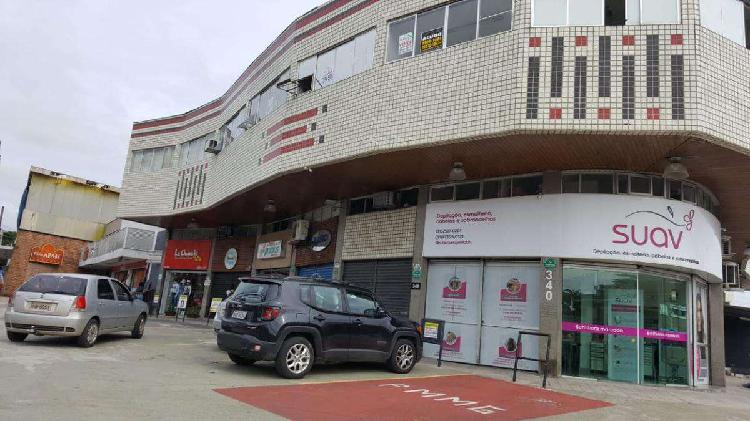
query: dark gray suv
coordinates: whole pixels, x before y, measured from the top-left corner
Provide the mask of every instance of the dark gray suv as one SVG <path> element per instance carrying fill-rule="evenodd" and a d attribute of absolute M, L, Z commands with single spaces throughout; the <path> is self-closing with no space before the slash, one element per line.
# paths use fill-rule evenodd
<path fill-rule="evenodd" d="M 416 323 L 392 317 L 381 307 L 369 291 L 345 284 L 298 277 L 278 278 L 253 277 L 244 278 L 233 295 L 227 302 L 221 329 L 217 336 L 218 346 L 229 354 L 230 360 L 241 365 L 253 364 L 257 361 L 275 361 L 277 372 L 283 377 L 296 379 L 304 377 L 316 363 L 334 363 L 350 361 L 371 362 L 384 362 L 395 373 L 409 373 L 421 357 L 422 346 Z"/>

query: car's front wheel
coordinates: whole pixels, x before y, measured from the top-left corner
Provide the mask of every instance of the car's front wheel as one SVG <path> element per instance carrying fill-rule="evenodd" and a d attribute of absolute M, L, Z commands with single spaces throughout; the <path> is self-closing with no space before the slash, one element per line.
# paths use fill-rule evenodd
<path fill-rule="evenodd" d="M 405 374 L 410 372 L 416 363 L 417 357 L 417 352 L 414 343 L 405 339 L 399 339 L 396 344 L 389 360 L 388 365 L 391 371 L 400 374 Z"/>
<path fill-rule="evenodd" d="M 256 361 L 236 354 L 228 353 L 228 355 L 231 361 L 238 365 L 245 366 L 253 365 Z"/>
<path fill-rule="evenodd" d="M 25 340 L 28 335 L 29 334 L 18 332 L 7 332 L 7 336 L 10 341 L 13 342 L 21 342 Z"/>
<path fill-rule="evenodd" d="M 309 341 L 302 337 L 291 337 L 282 344 L 276 359 L 276 369 L 278 374 L 284 378 L 293 379 L 298 379 L 302 378 L 311 370 L 314 360 L 314 351 Z"/>
<path fill-rule="evenodd" d="M 146 317 L 143 313 L 138 318 L 131 333 L 131 337 L 137 339 L 139 339 L 143 337 L 145 329 Z"/>
<path fill-rule="evenodd" d="M 96 319 L 91 319 L 84 328 L 81 335 L 77 338 L 77 342 L 78 346 L 87 348 L 88 347 L 92 347 L 95 343 L 98 337 L 99 331 L 99 324 Z"/>

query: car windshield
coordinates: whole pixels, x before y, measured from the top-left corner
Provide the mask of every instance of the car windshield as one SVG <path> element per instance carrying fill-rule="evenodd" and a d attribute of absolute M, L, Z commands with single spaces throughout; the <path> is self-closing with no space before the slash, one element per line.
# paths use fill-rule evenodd
<path fill-rule="evenodd" d="M 243 281 L 237 288 L 233 295 L 233 299 L 241 300 L 247 302 L 264 302 L 270 299 L 274 298 L 278 295 L 279 285 L 274 283 L 261 282 L 255 281 Z"/>
<path fill-rule="evenodd" d="M 61 275 L 36 275 L 23 284 L 18 291 L 68 295 L 79 296 L 85 295 L 87 282 L 87 279 Z"/>

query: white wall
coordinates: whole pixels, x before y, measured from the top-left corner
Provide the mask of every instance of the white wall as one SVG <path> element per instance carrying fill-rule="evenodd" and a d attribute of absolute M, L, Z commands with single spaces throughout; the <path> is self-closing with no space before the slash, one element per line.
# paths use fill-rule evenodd
<path fill-rule="evenodd" d="M 738 0 L 700 0 L 701 20 L 702 25 L 741 45 L 746 45 L 744 21 L 744 7 L 742 2 Z"/>

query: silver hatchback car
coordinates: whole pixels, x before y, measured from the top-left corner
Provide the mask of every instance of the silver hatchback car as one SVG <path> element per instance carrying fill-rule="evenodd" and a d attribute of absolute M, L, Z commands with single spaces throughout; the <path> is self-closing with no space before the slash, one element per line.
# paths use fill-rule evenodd
<path fill-rule="evenodd" d="M 21 342 L 30 334 L 41 336 L 66 336 L 77 337 L 77 344 L 83 347 L 92 347 L 100 334 L 124 331 L 130 331 L 133 338 L 142 338 L 148 311 L 147 304 L 132 297 L 125 286 L 116 280 L 98 275 L 70 274 L 57 273 L 35 275 L 23 284 L 10 299 L 5 315 L 5 325 L 9 340 L 13 342 Z"/>

